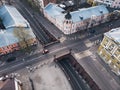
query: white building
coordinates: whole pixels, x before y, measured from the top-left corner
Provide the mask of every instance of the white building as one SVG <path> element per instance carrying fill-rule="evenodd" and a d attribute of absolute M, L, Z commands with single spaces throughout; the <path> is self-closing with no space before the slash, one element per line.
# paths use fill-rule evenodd
<path fill-rule="evenodd" d="M 103 4 L 113 8 L 120 8 L 120 0 L 93 0 L 99 3 L 97 4 Z"/>
<path fill-rule="evenodd" d="M 99 24 L 102 23 L 103 23 L 107 21 L 107 17 L 109 13 L 109 12 L 105 6 L 103 5 L 96 6 L 94 7 L 79 9 L 79 10 L 68 13 L 65 13 L 65 10 L 60 7 L 59 6 L 59 5 L 51 3 L 47 5 L 44 9 L 44 16 L 55 25 L 65 34 L 71 34 L 77 32 L 77 31 L 86 29 Z"/>

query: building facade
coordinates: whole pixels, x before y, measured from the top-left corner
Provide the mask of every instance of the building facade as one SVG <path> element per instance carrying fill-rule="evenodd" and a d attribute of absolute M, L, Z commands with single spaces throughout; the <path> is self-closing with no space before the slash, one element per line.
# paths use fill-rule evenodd
<path fill-rule="evenodd" d="M 34 1 L 41 9 L 42 10 L 47 4 L 52 3 L 56 3 L 58 1 L 56 0 L 34 0 Z"/>
<path fill-rule="evenodd" d="M 97 2 L 99 4 L 103 4 L 113 8 L 120 8 L 120 0 L 94 0 L 94 2 Z"/>
<path fill-rule="evenodd" d="M 107 21 L 108 21 L 107 17 L 109 13 L 109 12 L 105 6 L 103 5 L 87 8 L 80 9 L 76 11 L 68 12 L 65 11 L 62 7 L 57 4 L 56 4 L 51 3 L 47 5 L 44 9 L 44 16 L 50 21 L 57 27 L 65 34 L 71 34 L 76 32 L 82 30 L 98 25 L 101 23 L 103 23 Z"/>
<path fill-rule="evenodd" d="M 105 62 L 107 64 L 111 67 L 112 71 L 118 75 L 120 75 L 120 28 L 115 28 L 117 29 L 112 29 L 112 30 L 104 34 L 104 36 L 103 41 L 102 41 L 98 50 L 98 53 Z"/>
<path fill-rule="evenodd" d="M 0 55 L 4 55 L 5 54 L 10 53 L 16 50 L 19 50 L 20 48 L 21 42 L 23 46 L 24 44 L 22 38 L 21 40 L 21 35 L 23 39 L 22 33 L 23 34 L 27 33 L 25 37 L 24 36 L 24 40 L 30 44 L 28 45 L 32 45 L 37 43 L 37 41 L 36 37 L 33 32 L 29 24 L 25 18 L 21 15 L 15 7 L 7 5 L 4 5 L 0 7 L 0 20 L 1 18 L 0 27 Z M 22 34 L 16 32 L 20 31 Z M 25 47 L 24 45 L 23 47 Z"/>

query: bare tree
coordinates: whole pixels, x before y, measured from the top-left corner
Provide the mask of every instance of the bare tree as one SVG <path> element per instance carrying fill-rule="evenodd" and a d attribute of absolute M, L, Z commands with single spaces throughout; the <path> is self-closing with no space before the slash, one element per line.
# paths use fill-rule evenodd
<path fill-rule="evenodd" d="M 30 51 L 29 45 L 30 47 L 31 44 L 30 38 L 31 38 L 30 30 L 28 30 L 22 27 L 18 27 L 20 28 L 15 28 L 14 31 L 14 35 L 19 41 L 19 45 L 21 49 L 26 49 L 24 50 Z"/>

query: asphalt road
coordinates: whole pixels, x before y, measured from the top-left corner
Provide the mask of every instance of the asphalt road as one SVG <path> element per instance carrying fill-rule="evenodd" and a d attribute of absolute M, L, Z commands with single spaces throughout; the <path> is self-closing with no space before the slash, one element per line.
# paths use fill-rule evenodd
<path fill-rule="evenodd" d="M 2 66 L 0 66 L 0 73 L 1 75 L 5 73 L 5 74 L 13 72 L 16 70 L 23 68 L 28 65 L 31 64 L 33 64 L 42 60 L 45 60 L 49 58 L 53 58 L 54 55 L 56 55 L 56 57 L 59 57 L 70 52 L 68 51 L 71 49 L 75 50 L 78 49 L 79 51 L 83 51 L 89 48 L 90 47 L 86 47 L 84 43 L 85 40 L 80 40 L 82 41 L 76 40 L 75 41 L 60 43 L 58 43 L 54 45 L 47 47 L 46 47 L 49 51 L 49 53 L 44 55 L 42 55 L 42 52 L 37 53 L 24 58 L 25 59 L 25 63 L 23 60 L 19 60 L 6 64 Z M 96 40 L 98 37 L 92 37 L 90 38 Z"/>
<path fill-rule="evenodd" d="M 81 79 L 74 69 L 70 64 L 69 62 L 69 58 L 67 59 L 63 59 L 59 61 L 58 60 L 58 65 L 59 63 L 62 68 L 66 73 L 68 77 L 66 78 L 69 78 L 70 83 L 71 81 L 71 85 L 73 88 L 73 90 L 91 90 L 87 85 L 84 81 L 83 83 L 82 77 Z"/>
<path fill-rule="evenodd" d="M 115 25 L 110 27 L 102 28 L 104 25 L 104 24 L 100 27 L 96 27 L 93 29 L 98 30 L 96 36 L 92 35 L 79 39 L 79 38 L 72 40 L 67 39 L 62 43 L 58 43 L 58 44 L 47 47 L 46 48 L 51 52 L 42 56 L 42 53 L 38 53 L 25 58 L 25 61 L 21 60 L 16 61 L 2 66 L 0 66 L 0 73 L 1 75 L 5 74 L 9 74 L 9 73 L 13 72 L 22 68 L 24 68 L 29 65 L 40 62 L 42 60 L 53 59 L 53 56 L 56 55 L 57 57 L 60 56 L 65 55 L 63 54 L 69 53 L 69 49 L 71 49 L 72 48 L 74 52 L 76 51 L 80 52 L 88 49 L 91 47 L 87 47 L 84 42 L 86 40 L 90 40 L 90 42 L 93 42 L 98 39 L 101 39 L 101 36 L 97 35 L 98 34 L 103 33 L 107 31 L 111 28 L 113 28 L 119 26 L 120 26 L 119 23 L 120 20 L 118 20 L 114 21 L 114 22 Z M 90 70 L 89 72 L 95 76 L 94 80 L 96 80 L 96 82 L 100 83 L 101 87 L 105 88 L 103 89 L 106 90 L 120 90 L 120 88 L 116 88 L 119 87 L 116 85 L 119 85 L 112 82 L 114 81 L 110 80 L 108 79 L 110 79 L 107 75 L 109 75 L 109 71 L 108 74 L 106 75 L 105 76 L 103 72 L 98 70 L 97 68 L 99 65 L 99 63 L 93 64 L 95 62 L 91 62 L 92 60 L 92 58 L 88 58 L 88 57 L 84 59 L 84 65 Z M 43 33 L 42 35 L 41 30 L 39 33 L 40 27 L 36 22 L 32 13 L 25 7 L 19 2 L 18 1 L 20 0 L 16 0 L 17 4 L 16 7 L 21 13 L 29 22 L 32 27 L 35 31 L 36 34 L 38 38 L 42 43 L 47 42 L 46 36 L 43 36 Z M 47 21 L 41 17 L 41 22 L 43 22 L 46 27 L 50 29 L 48 30 L 56 35 L 54 36 L 62 36 L 57 31 L 55 27 L 54 30 L 53 29 L 54 26 L 52 25 Z M 73 36 L 69 36 L 69 38 L 72 38 L 77 35 L 75 33 Z M 113 23 L 113 22 L 109 22 L 112 23 Z M 109 25 L 108 22 L 107 24 Z M 54 32 L 52 31 L 56 31 Z M 79 34 L 78 36 L 80 36 Z M 43 41 L 45 42 L 42 42 Z"/>
<path fill-rule="evenodd" d="M 56 55 L 56 57 L 59 57 L 65 54 L 68 54 L 69 52 L 69 48 L 70 48 L 74 47 L 72 46 L 79 47 L 79 44 L 82 42 L 80 42 L 76 43 L 70 44 L 66 46 L 61 45 L 57 45 L 54 49 L 53 51 L 53 49 L 51 50 L 52 49 L 48 47 L 49 53 L 44 55 L 42 55 L 42 52 L 41 52 L 37 54 L 32 55 L 25 58 L 24 59 L 26 60 L 22 61 L 24 60 L 19 60 L 6 64 L 2 66 L 0 66 L 0 73 L 1 75 L 10 73 L 15 71 L 16 70 L 26 67 L 28 65 L 30 65 L 38 62 L 42 60 L 51 59 L 49 58 L 53 59 L 53 56 Z M 55 48 L 58 46 L 60 48 Z"/>
<path fill-rule="evenodd" d="M 15 6 L 23 16 L 27 19 L 30 24 L 31 27 L 33 28 L 34 32 L 36 35 L 38 39 L 41 43 L 42 44 L 47 44 L 51 42 L 51 39 L 49 35 L 47 34 L 46 33 L 43 29 L 42 27 L 36 19 L 33 13 L 28 10 L 19 0 L 15 0 L 16 3 Z"/>

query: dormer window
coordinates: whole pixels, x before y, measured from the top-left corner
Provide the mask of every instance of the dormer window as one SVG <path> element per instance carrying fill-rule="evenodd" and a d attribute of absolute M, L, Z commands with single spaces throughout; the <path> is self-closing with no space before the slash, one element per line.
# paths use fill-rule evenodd
<path fill-rule="evenodd" d="M 82 20 L 83 20 L 83 17 L 81 16 L 78 17 Z"/>
<path fill-rule="evenodd" d="M 103 11 L 100 11 L 101 14 L 103 14 Z"/>

